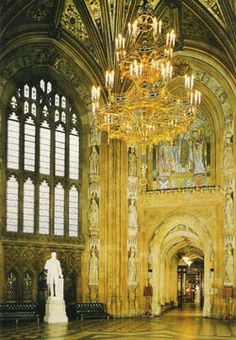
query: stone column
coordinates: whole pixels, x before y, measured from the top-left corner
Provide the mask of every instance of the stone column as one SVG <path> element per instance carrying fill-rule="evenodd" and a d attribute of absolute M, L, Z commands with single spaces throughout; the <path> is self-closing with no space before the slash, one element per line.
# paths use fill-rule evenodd
<path fill-rule="evenodd" d="M 224 145 L 224 152 L 223 161 L 225 193 L 224 221 L 224 247 L 225 251 L 224 262 L 224 287 L 223 292 L 225 309 L 224 314 L 224 319 L 231 319 L 233 316 L 233 310 L 232 301 L 233 297 L 234 275 L 234 192 L 233 157 L 233 123 L 232 118 L 228 117 L 225 122 Z"/>
<path fill-rule="evenodd" d="M 101 189 L 100 204 L 99 208 L 101 213 L 100 219 L 101 223 L 99 232 L 101 245 L 100 250 L 100 264 L 99 273 L 102 281 L 101 294 L 99 291 L 99 298 L 107 303 L 108 312 L 117 317 L 128 315 L 128 311 L 127 303 L 128 299 L 127 276 L 127 147 L 125 143 L 117 140 L 110 140 L 108 146 L 106 135 L 102 133 L 101 154 L 101 164 L 102 170 L 100 174 L 101 184 Z"/>

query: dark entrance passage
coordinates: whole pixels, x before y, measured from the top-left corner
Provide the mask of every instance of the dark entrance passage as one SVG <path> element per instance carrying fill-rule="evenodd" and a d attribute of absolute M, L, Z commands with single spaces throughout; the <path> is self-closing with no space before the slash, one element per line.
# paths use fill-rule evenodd
<path fill-rule="evenodd" d="M 178 268 L 178 307 L 182 308 L 183 307 L 198 307 L 203 308 L 204 302 L 204 280 L 203 282 L 204 274 L 204 265 L 202 260 L 196 260 L 190 266 L 186 265 L 179 265 Z"/>

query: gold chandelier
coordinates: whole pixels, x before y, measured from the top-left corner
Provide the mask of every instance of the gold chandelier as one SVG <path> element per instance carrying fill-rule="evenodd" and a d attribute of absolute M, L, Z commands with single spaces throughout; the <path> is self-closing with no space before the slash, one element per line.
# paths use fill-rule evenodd
<path fill-rule="evenodd" d="M 115 76 L 115 70 L 107 70 L 105 76 L 105 85 L 108 92 L 108 103 L 100 106 L 100 87 L 92 86 L 92 110 L 94 114 L 97 128 L 108 133 L 108 140 L 116 138 L 124 141 L 131 145 L 137 144 L 148 145 L 156 144 L 162 141 L 170 141 L 178 134 L 187 132 L 189 126 L 196 120 L 196 106 L 200 104 L 201 98 L 200 91 L 194 89 L 194 77 L 188 65 L 184 64 L 184 70 L 176 67 L 173 60 L 176 37 L 174 30 L 170 30 L 163 39 L 163 34 L 162 20 L 158 21 L 152 12 L 147 0 L 143 0 L 136 19 L 133 23 L 128 24 L 129 42 L 127 51 L 125 39 L 120 33 L 115 41 L 115 52 L 118 75 Z M 184 92 L 176 94 L 170 91 L 170 83 L 181 76 L 184 84 Z M 119 82 L 122 83 L 124 90 L 118 91 Z"/>

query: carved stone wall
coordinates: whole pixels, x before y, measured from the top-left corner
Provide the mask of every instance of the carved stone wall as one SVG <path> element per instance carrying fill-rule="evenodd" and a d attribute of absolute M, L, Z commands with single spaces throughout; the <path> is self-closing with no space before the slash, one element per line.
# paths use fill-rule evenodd
<path fill-rule="evenodd" d="M 4 266 L 3 288 L 4 287 L 3 301 L 16 302 L 38 302 L 40 290 L 43 287 L 40 287 L 40 279 L 44 273 L 44 267 L 46 260 L 50 258 L 52 251 L 56 251 L 59 260 L 61 264 L 65 285 L 65 301 L 70 302 L 81 301 L 80 275 L 81 277 L 81 250 L 74 247 L 68 247 L 56 245 L 43 245 L 30 243 L 24 244 L 25 243 L 17 244 L 9 242 L 3 244 Z M 10 280 L 11 276 L 15 277 L 16 295 L 15 301 L 9 301 L 9 284 L 11 285 L 14 280 Z M 27 300 L 23 297 L 30 295 L 27 291 L 29 284 L 32 280 L 32 298 Z M 72 288 L 71 283 L 73 279 L 73 288 Z M 69 291 L 72 289 L 75 290 L 73 292 Z"/>
<path fill-rule="evenodd" d="M 88 278 L 89 298 L 90 302 L 98 302 L 99 284 L 99 252 L 100 248 L 99 231 L 100 226 L 99 217 L 100 184 L 100 133 L 96 129 L 94 124 L 93 117 L 90 116 L 90 123 L 89 148 L 89 177 L 88 200 L 89 200 L 88 217 Z"/>
<path fill-rule="evenodd" d="M 127 242 L 128 250 L 128 291 L 129 311 L 129 315 L 135 315 L 138 307 L 136 296 L 137 284 L 137 261 L 138 253 L 137 244 L 138 222 L 137 201 L 138 203 L 138 172 L 137 151 L 135 147 L 129 147 L 128 150 L 128 186 L 127 190 L 128 196 L 128 238 Z"/>

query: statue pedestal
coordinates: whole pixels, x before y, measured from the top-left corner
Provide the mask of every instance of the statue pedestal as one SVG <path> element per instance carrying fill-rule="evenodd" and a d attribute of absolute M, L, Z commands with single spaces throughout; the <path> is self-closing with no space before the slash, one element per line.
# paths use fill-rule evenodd
<path fill-rule="evenodd" d="M 66 315 L 65 304 L 64 300 L 61 298 L 53 297 L 49 297 L 47 300 L 45 308 L 45 312 L 44 321 L 45 322 L 52 324 L 63 323 L 68 323 L 68 319 Z"/>

